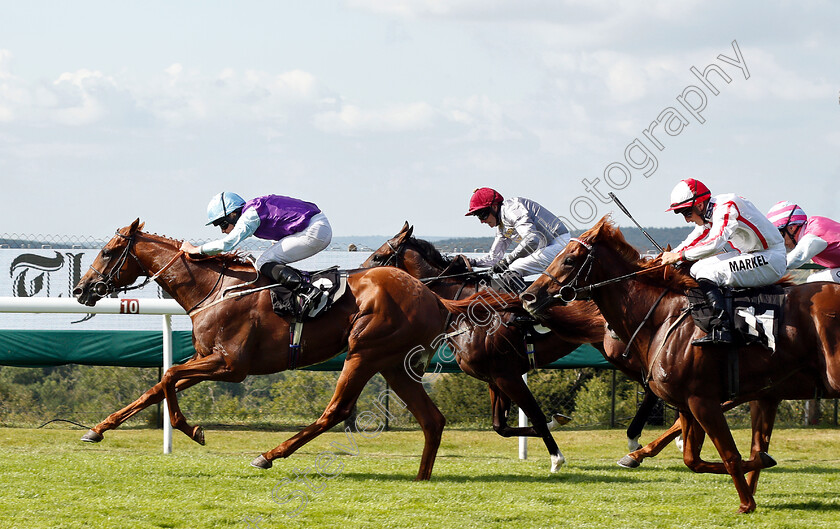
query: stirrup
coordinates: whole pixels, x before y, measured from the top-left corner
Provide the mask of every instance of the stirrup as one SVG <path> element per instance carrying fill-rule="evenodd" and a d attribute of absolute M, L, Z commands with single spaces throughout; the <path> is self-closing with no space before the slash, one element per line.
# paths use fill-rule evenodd
<path fill-rule="evenodd" d="M 323 292 L 318 288 L 311 285 L 306 285 L 310 288 L 308 292 L 301 292 L 297 293 L 300 305 L 301 314 L 306 314 L 312 306 L 317 306 Z"/>
<path fill-rule="evenodd" d="M 730 345 L 734 344 L 733 336 L 730 330 L 725 328 L 712 328 L 707 334 L 707 335 L 699 339 L 692 341 L 692 345 L 698 346 L 709 345 Z"/>

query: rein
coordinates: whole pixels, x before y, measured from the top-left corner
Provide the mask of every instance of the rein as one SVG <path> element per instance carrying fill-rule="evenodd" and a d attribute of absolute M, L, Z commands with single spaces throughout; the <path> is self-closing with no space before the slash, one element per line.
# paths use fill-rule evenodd
<path fill-rule="evenodd" d="M 99 271 L 92 264 L 90 268 L 102 279 L 93 286 L 95 293 L 103 297 L 107 294 L 121 290 L 125 292 L 142 288 L 161 277 L 167 270 L 173 266 L 178 259 L 185 255 L 184 251 L 179 249 L 173 257 L 163 267 L 153 274 L 149 272 L 132 250 L 132 246 L 136 241 L 137 231 L 128 236 L 122 234 L 117 230 L 116 235 L 129 241 L 115 264 L 107 275 Z M 132 257 L 143 272 L 146 277 L 140 284 L 122 287 L 115 287 L 114 280 L 119 278 L 120 272 L 128 256 Z M 188 315 L 208 299 L 217 288 L 223 277 L 228 263 L 224 263 L 215 284 L 207 294 L 197 303 L 193 307 L 186 311 Z"/>
<path fill-rule="evenodd" d="M 642 274 L 663 268 L 668 264 L 662 264 L 636 271 L 582 287 L 577 287 L 573 286 L 577 281 L 582 271 L 586 268 L 586 273 L 584 279 L 588 278 L 592 266 L 593 254 L 591 245 L 577 238 L 572 238 L 571 240 L 579 243 L 587 249 L 587 256 L 583 263 L 578 269 L 574 277 L 568 284 L 564 285 L 551 275 L 544 271 L 541 273 L 561 287 L 559 293 L 554 296 L 566 303 L 574 301 L 579 293 L 590 292 L 594 289 L 626 280 Z"/>

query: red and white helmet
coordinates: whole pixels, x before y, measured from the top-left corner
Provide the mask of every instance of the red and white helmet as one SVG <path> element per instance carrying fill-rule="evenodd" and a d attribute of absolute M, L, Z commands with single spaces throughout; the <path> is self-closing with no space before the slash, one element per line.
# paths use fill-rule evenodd
<path fill-rule="evenodd" d="M 790 225 L 804 224 L 807 220 L 807 215 L 798 205 L 787 201 L 780 201 L 770 208 L 767 214 L 768 219 L 779 229 L 781 230 Z"/>
<path fill-rule="evenodd" d="M 671 206 L 665 211 L 669 211 L 692 207 L 696 204 L 702 203 L 711 196 L 710 190 L 699 180 L 689 178 L 680 181 L 674 188 L 671 193 Z"/>
<path fill-rule="evenodd" d="M 501 194 L 489 187 L 483 187 L 475 190 L 472 195 L 469 202 L 469 209 L 465 216 L 473 215 L 482 210 L 502 203 L 504 199 Z"/>

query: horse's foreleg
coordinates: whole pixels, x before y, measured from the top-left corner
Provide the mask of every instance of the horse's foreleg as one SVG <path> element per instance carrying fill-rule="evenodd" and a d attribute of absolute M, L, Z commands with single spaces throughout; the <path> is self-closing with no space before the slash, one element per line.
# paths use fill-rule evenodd
<path fill-rule="evenodd" d="M 767 453 L 769 448 L 770 439 L 774 425 L 779 401 L 775 400 L 764 400 L 754 401 L 750 403 L 752 434 L 751 459 L 754 460 L 758 456 L 760 458 L 762 453 Z M 761 468 L 759 468 L 747 474 L 746 479 L 752 493 L 754 495 L 756 491 L 759 476 Z"/>
<path fill-rule="evenodd" d="M 660 399 L 647 388 L 643 400 L 630 424 L 627 429 L 626 433 L 628 440 L 628 448 L 632 451 L 637 451 L 642 448 L 638 440 L 645 425 L 653 409 Z"/>
<path fill-rule="evenodd" d="M 445 418 L 430 398 L 421 384 L 408 375 L 403 367 L 381 371 L 389 385 L 417 420 L 424 433 L 425 442 L 421 462 L 416 481 L 430 479 L 445 424 Z"/>
<path fill-rule="evenodd" d="M 517 375 L 511 376 L 500 376 L 495 379 L 496 386 L 518 405 L 531 421 L 533 430 L 537 436 L 542 438 L 551 458 L 551 472 L 557 472 L 564 463 L 565 459 L 548 428 L 546 418 L 533 395 L 521 377 Z"/>
<path fill-rule="evenodd" d="M 174 366 L 167 371 L 162 378 L 163 392 L 167 402 L 170 421 L 173 427 L 181 431 L 201 445 L 205 445 L 204 432 L 200 426 L 190 426 L 180 409 L 177 397 L 176 390 L 178 383 L 186 385 L 193 385 L 205 380 L 219 380 L 231 382 L 241 382 L 247 375 L 247 371 L 243 369 L 236 371 L 229 367 L 221 353 L 214 353 L 208 356 L 191 360 L 181 365 Z"/>
<path fill-rule="evenodd" d="M 355 354 L 345 361 L 332 398 L 321 416 L 314 422 L 295 435 L 273 449 L 262 454 L 252 461 L 251 465 L 260 468 L 266 469 L 271 467 L 274 459 L 288 457 L 311 440 L 345 419 L 350 415 L 355 404 L 365 385 L 376 372 L 366 365 L 368 361 L 361 359 L 360 355 Z"/>
<path fill-rule="evenodd" d="M 98 442 L 102 440 L 104 432 L 111 429 L 115 429 L 127 420 L 149 406 L 159 403 L 164 400 L 163 387 L 162 382 L 159 382 L 149 389 L 139 398 L 124 408 L 111 414 L 104 420 L 92 428 L 81 439 L 87 442 Z M 181 380 L 176 385 L 176 391 L 181 391 L 197 383 L 199 381 L 189 381 Z"/>
<path fill-rule="evenodd" d="M 657 456 L 666 446 L 679 436 L 682 431 L 681 420 L 678 418 L 676 422 L 665 432 L 656 439 L 647 445 L 624 456 L 617 463 L 618 465 L 627 468 L 635 468 L 639 466 L 645 458 Z"/>
<path fill-rule="evenodd" d="M 699 453 L 702 446 L 702 441 L 698 442 L 702 437 L 697 424 L 704 430 L 714 444 L 722 460 L 726 472 L 731 476 L 740 499 L 739 512 L 744 513 L 752 512 L 756 506 L 755 502 L 745 478 L 745 465 L 735 443 L 719 403 L 706 399 L 691 396 L 688 401 L 691 414 L 682 413 L 685 443 L 684 456 L 687 467 L 695 469 L 690 463 L 696 464 L 700 469 L 704 466 L 692 461 L 695 457 L 699 462 Z M 697 471 L 714 472 L 718 464 L 706 463 L 709 468 Z"/>

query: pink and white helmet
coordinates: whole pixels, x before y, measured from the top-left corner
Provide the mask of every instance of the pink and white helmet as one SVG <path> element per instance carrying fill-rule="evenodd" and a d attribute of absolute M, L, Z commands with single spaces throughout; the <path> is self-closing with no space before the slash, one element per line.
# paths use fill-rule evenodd
<path fill-rule="evenodd" d="M 665 211 L 672 211 L 692 207 L 696 204 L 700 204 L 711 197 L 710 190 L 701 181 L 690 178 L 680 181 L 674 188 L 671 193 L 671 206 Z"/>
<path fill-rule="evenodd" d="M 780 230 L 784 229 L 787 225 L 795 225 L 804 224 L 807 220 L 807 214 L 798 205 L 787 201 L 780 201 L 771 207 L 767 214 L 768 219 Z"/>

